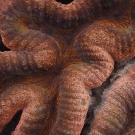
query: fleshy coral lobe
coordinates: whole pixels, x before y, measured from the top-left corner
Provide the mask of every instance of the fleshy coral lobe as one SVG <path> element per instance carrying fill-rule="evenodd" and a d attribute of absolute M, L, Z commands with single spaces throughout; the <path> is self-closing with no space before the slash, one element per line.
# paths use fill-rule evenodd
<path fill-rule="evenodd" d="M 91 96 L 89 96 L 89 92 L 92 88 L 99 87 L 110 75 L 114 67 L 114 61 L 122 61 L 135 55 L 134 11 L 134 0 L 125 1 L 127 0 L 83 0 L 74 0 L 66 3 L 56 0 L 11 0 L 3 1 L 0 2 L 1 6 L 0 11 L 0 30 L 3 43 L 11 50 L 9 51 L 0 52 L 0 70 L 2 78 L 4 78 L 1 86 L 3 91 L 0 95 L 0 116 L 3 118 L 0 124 L 0 128 L 9 122 L 17 110 L 24 109 L 20 120 L 13 134 L 15 135 L 22 134 L 28 135 L 29 134 L 72 135 L 80 135 L 82 128 L 83 128 L 89 104 L 91 104 Z M 130 69 L 129 73 L 117 80 L 106 94 L 103 104 L 99 109 L 96 114 L 92 129 L 89 135 L 104 134 L 119 134 L 125 127 L 127 113 L 133 110 L 134 102 L 134 77 Z M 10 111 L 13 115 L 8 115 Z M 14 81 L 17 76 L 18 80 Z"/>

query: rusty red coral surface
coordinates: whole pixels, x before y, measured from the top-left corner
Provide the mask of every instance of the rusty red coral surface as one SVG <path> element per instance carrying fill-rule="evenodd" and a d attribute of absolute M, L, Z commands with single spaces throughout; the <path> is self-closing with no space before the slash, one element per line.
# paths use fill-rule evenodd
<path fill-rule="evenodd" d="M 102 105 L 99 108 L 96 112 L 95 118 L 94 120 L 92 129 L 89 135 L 94 135 L 96 134 L 109 135 L 107 134 L 114 135 L 120 134 L 118 135 L 129 135 L 134 134 L 134 121 L 132 121 L 131 122 L 130 116 L 131 114 L 133 120 L 134 116 L 134 107 L 135 101 L 134 103 L 135 84 L 135 67 L 131 67 L 132 71 L 129 72 L 125 75 L 116 80 L 114 83 L 106 93 L 104 96 Z"/>
<path fill-rule="evenodd" d="M 13 135 L 35 135 L 39 134 L 50 135 L 80 135 L 85 120 L 89 105 L 91 102 L 91 96 L 89 96 L 89 90 L 100 86 L 110 75 L 114 67 L 114 61 L 122 61 L 128 58 L 132 58 L 135 54 L 135 28 L 134 26 L 135 4 L 134 0 L 125 1 L 127 0 L 95 0 L 75 0 L 65 3 L 65 1 L 49 0 L 2 0 L 0 3 L 0 30 L 3 43 L 11 50 L 9 51 L 0 52 L 0 76 L 1 80 L 0 109 L 0 131 L 7 124 L 18 110 L 22 109 L 23 111 L 22 115 Z M 101 134 L 106 135 L 108 134 L 113 135 L 119 133 L 119 130 L 124 129 L 124 118 L 120 126 L 118 120 L 122 117 L 127 116 L 123 112 L 115 114 L 118 119 L 110 120 L 113 114 L 113 103 L 112 107 L 108 107 L 108 104 L 113 102 L 119 103 L 119 99 L 115 101 L 111 99 L 116 96 L 115 92 L 121 92 L 121 87 L 124 87 L 124 81 L 128 82 L 124 89 L 125 92 L 130 93 L 129 87 L 132 89 L 131 76 L 127 79 L 128 74 L 118 88 L 117 85 L 121 81 L 116 81 L 112 87 L 106 95 L 105 101 L 95 116 L 95 120 L 93 123 L 93 127 L 90 133 L 96 135 Z M 115 123 L 118 124 L 116 130 L 111 124 Z M 112 110 L 111 114 L 107 113 L 106 108 Z M 118 94 L 125 102 L 126 98 Z M 97 124 L 101 117 L 101 121 L 101 126 Z M 112 129 L 107 128 L 107 132 L 105 123 Z M 100 117 L 103 110 L 104 115 Z M 126 103 L 122 106 L 126 107 Z"/>

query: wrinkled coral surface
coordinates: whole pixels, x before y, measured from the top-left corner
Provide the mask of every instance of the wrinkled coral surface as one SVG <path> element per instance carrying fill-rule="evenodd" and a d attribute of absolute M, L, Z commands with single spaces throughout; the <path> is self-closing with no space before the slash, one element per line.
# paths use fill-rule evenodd
<path fill-rule="evenodd" d="M 135 0 L 95 0 L 97 1 L 89 0 L 58 1 L 54 0 L 0 0 L 0 30 L 3 43 L 11 51 L 0 52 L 0 81 L 1 85 L 0 104 L 0 131 L 2 131 L 4 127 L 12 118 L 18 110 L 23 110 L 20 120 L 12 134 L 13 135 L 36 135 L 40 134 L 49 135 L 80 135 L 88 110 L 89 105 L 92 103 L 92 99 L 89 95 L 89 90 L 100 86 L 110 75 L 114 67 L 114 61 L 122 61 L 131 58 L 135 55 L 135 28 L 134 24 L 135 10 Z M 89 135 L 112 135 L 133 133 L 133 123 L 127 120 L 128 113 L 134 115 L 134 66 L 125 76 L 120 78 L 113 84 L 105 95 L 103 102 L 97 111 L 94 118 Z"/>

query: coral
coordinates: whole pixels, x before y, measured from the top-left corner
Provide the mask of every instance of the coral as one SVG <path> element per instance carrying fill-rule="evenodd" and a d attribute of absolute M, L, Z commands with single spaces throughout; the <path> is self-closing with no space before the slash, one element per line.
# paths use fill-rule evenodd
<path fill-rule="evenodd" d="M 0 122 L 0 131 L 7 124 L 18 110 L 23 109 L 23 111 L 19 122 L 15 130 L 12 134 L 14 135 L 23 134 L 28 135 L 32 134 L 69 135 L 79 135 L 84 125 L 84 121 L 87 113 L 89 104 L 91 104 L 92 100 L 91 96 L 89 96 L 89 90 L 100 86 L 110 75 L 114 67 L 114 61 L 122 61 L 126 59 L 131 58 L 135 55 L 134 13 L 134 0 L 125 1 L 127 0 L 96 0 L 98 1 L 86 0 L 61 1 L 53 0 L 2 0 L 0 3 L 1 4 L 0 13 L 0 29 L 2 40 L 6 47 L 10 49 L 9 51 L 0 52 L 0 81 L 1 85 L 0 104 L 0 115 L 2 119 Z M 99 116 L 97 112 L 95 119 Z M 93 134 L 94 127 L 90 133 Z M 105 98 L 105 104 L 108 101 Z M 105 106 L 104 103 L 101 108 Z M 119 89 L 120 85 L 116 90 Z"/>
<path fill-rule="evenodd" d="M 10 3 L 12 1 L 10 0 L 1 0 L 0 3 L 1 7 L 0 5 L 0 15 L 2 15 L 3 11 L 5 11 Z"/>
<path fill-rule="evenodd" d="M 92 128 L 91 132 L 88 134 L 91 135 L 99 134 L 104 135 L 109 135 L 107 134 L 114 135 L 118 134 L 121 135 L 130 135 L 135 133 L 134 124 L 134 100 L 135 80 L 134 76 L 135 70 L 135 65 L 128 70 L 127 74 L 117 79 L 107 92 L 104 95 L 103 102 L 101 106 L 98 109 L 96 113 Z"/>
<path fill-rule="evenodd" d="M 2 118 L 0 122 L 0 130 L 2 130 L 5 124 L 7 124 L 15 114 L 17 111 L 22 109 L 23 111 L 22 116 L 21 114 L 21 119 L 18 124 L 15 130 L 12 134 L 18 135 L 19 134 L 31 134 L 35 135 L 40 134 L 45 126 L 45 130 L 44 133 L 48 134 L 53 126 L 54 122 L 56 118 L 57 110 L 57 106 L 56 102 L 58 102 L 59 95 L 57 91 L 58 87 L 56 84 L 55 75 L 48 75 L 44 76 L 44 74 L 39 73 L 34 75 L 28 76 L 23 76 L 21 79 L 20 76 L 15 75 L 11 77 L 9 77 L 5 79 L 1 82 L 3 86 L 0 88 L 4 91 L 1 93 L 0 100 L 0 109 L 1 107 L 0 113 L 0 117 Z"/>

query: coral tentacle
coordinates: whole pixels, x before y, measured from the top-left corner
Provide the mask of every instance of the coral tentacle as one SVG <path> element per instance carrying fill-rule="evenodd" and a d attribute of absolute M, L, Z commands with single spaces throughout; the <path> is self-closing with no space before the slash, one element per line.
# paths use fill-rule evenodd
<path fill-rule="evenodd" d="M 9 52 L 0 53 L 0 57 L 1 61 L 0 63 L 1 67 L 4 61 L 2 60 L 4 56 L 6 58 L 5 63 L 7 62 L 9 65 L 8 71 L 10 74 L 13 69 L 13 68 L 18 70 L 18 66 L 19 67 L 23 66 L 22 72 L 26 69 L 30 70 L 31 68 L 32 66 L 34 70 L 38 68 L 43 68 L 49 70 L 47 69 L 51 67 L 55 67 L 60 53 L 60 50 L 58 45 L 55 40 L 51 37 L 42 32 L 37 30 L 33 30 L 27 27 L 27 24 L 25 27 L 25 22 L 22 21 L 25 17 L 17 14 L 17 11 L 13 9 L 15 3 L 19 1 L 13 1 L 13 2 L 2 15 L 1 23 L 0 28 L 2 39 L 4 44 L 7 44 L 5 45 L 13 51 Z M 13 56 L 16 60 L 16 62 L 15 63 L 11 62 L 10 57 L 10 56 L 15 55 Z M 21 61 L 25 61 L 23 63 L 19 62 Z M 7 67 L 3 67 L 4 70 Z M 16 14 L 13 15 L 14 11 Z M 11 70 L 9 72 L 9 67 Z M 3 72 L 2 68 L 1 71 L 2 72 Z"/>
<path fill-rule="evenodd" d="M 57 58 L 57 53 L 49 49 L 52 47 L 48 47 L 48 50 L 36 51 L 32 52 L 20 51 L 14 51 L 0 52 L 0 65 L 1 77 L 6 75 L 15 74 L 21 75 L 25 74 L 26 75 L 28 73 L 37 72 L 37 69 L 43 69 L 47 70 L 56 66 Z"/>
<path fill-rule="evenodd" d="M 36 87 L 24 85 L 19 85 L 18 83 L 18 86 L 12 87 L 5 90 L 4 90 L 0 96 L 0 117 L 2 118 L 0 121 L 0 126 L 2 131 L 3 126 L 9 122 L 13 116 L 18 110 L 23 109 L 23 112 L 19 122 L 14 132 L 13 131 L 13 135 L 18 135 L 22 134 L 25 135 L 32 134 L 34 135 L 41 134 L 43 127 L 45 119 L 45 113 L 46 113 L 48 109 L 47 110 L 49 99 L 46 94 L 46 93 L 43 89 Z"/>
<path fill-rule="evenodd" d="M 65 70 L 61 76 L 61 80 L 59 84 L 60 94 L 60 101 L 58 111 L 58 115 L 56 124 L 53 129 L 51 135 L 69 135 L 67 134 L 74 135 L 80 135 L 80 133 L 82 129 L 86 115 L 88 109 L 89 101 L 89 94 L 88 89 L 86 89 L 84 84 L 82 78 L 84 75 L 79 71 L 73 68 L 73 69 L 69 67 L 66 71 Z M 80 66 L 79 63 L 78 65 L 74 65 L 76 66 Z"/>
<path fill-rule="evenodd" d="M 135 78 L 134 74 L 135 72 L 130 72 L 130 75 L 129 73 L 124 76 L 123 76 L 116 80 L 109 90 L 107 91 L 103 100 L 104 100 L 103 102 L 97 111 L 95 115 L 95 118 L 93 124 L 92 129 L 89 134 L 90 135 L 112 135 L 121 134 L 124 129 L 124 128 L 126 125 L 128 114 L 129 113 L 135 109 L 135 102 L 134 98 L 135 94 Z"/>
<path fill-rule="evenodd" d="M 108 76 L 111 72 L 113 68 L 113 61 L 109 54 L 100 48 L 97 48 L 97 53 L 100 49 L 101 53 L 97 57 L 96 52 L 93 58 L 97 59 L 99 63 L 99 66 L 96 62 L 90 63 L 84 63 L 86 62 L 71 65 L 66 69 L 65 69 L 61 75 L 60 80 L 61 80 L 59 85 L 60 89 L 60 102 L 58 114 L 58 118 L 55 126 L 52 132 L 53 135 L 55 134 L 64 135 L 68 134 L 73 135 L 79 135 L 82 129 L 88 108 L 89 102 L 88 90 L 94 87 L 99 87 L 102 83 Z M 102 56 L 106 56 L 107 55 L 109 57 L 101 57 L 103 58 L 98 57 L 102 54 Z M 90 59 L 92 60 L 93 59 L 89 55 L 89 59 Z M 103 71 L 105 67 L 106 71 Z"/>
<path fill-rule="evenodd" d="M 103 21 L 96 23 L 91 26 L 90 26 L 79 35 L 78 45 L 79 43 L 81 46 L 80 50 L 85 47 L 86 48 L 85 50 L 89 47 L 90 49 L 90 47 L 94 48 L 94 47 L 94 46 L 98 46 L 105 49 L 108 53 L 110 53 L 114 60 L 117 61 L 121 61 L 134 56 L 135 54 L 134 48 L 135 46 L 134 44 L 135 40 L 134 36 L 135 34 L 135 28 L 130 25 L 128 27 L 124 28 L 119 28 L 117 25 L 117 23 L 111 22 L 106 20 L 106 21 L 103 22 Z M 94 51 L 94 49 L 93 48 L 93 53 Z M 84 44 L 87 43 L 87 45 Z"/>
<path fill-rule="evenodd" d="M 76 43 L 75 48 L 83 62 L 87 65 L 88 65 L 88 68 L 87 73 L 86 73 L 85 69 L 85 65 L 81 70 L 83 71 L 84 70 L 86 74 L 87 74 L 85 79 L 86 86 L 87 84 L 89 88 L 94 88 L 100 86 L 106 79 L 110 74 L 112 71 L 114 67 L 114 62 L 112 58 L 108 52 L 106 52 L 106 50 L 101 47 L 97 46 L 90 46 L 89 42 L 86 42 L 81 38 L 80 37 Z"/>

